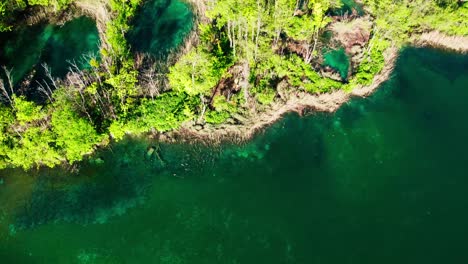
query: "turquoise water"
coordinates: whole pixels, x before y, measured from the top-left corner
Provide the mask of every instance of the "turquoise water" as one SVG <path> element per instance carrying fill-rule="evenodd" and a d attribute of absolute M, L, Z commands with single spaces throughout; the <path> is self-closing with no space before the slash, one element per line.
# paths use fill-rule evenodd
<path fill-rule="evenodd" d="M 82 55 L 91 54 L 97 55 L 99 48 L 99 36 L 95 23 L 92 19 L 85 17 L 79 17 L 60 26 L 42 24 L 18 28 L 13 31 L 0 34 L 0 65 L 12 69 L 13 81 L 15 85 L 20 83 L 28 75 L 33 73 L 33 84 L 37 81 L 41 81 L 45 78 L 43 68 L 41 64 L 46 63 L 51 70 L 52 76 L 58 78 L 64 77 L 68 71 L 71 62 L 76 62 L 80 69 L 88 67 L 88 60 L 84 59 Z"/>
<path fill-rule="evenodd" d="M 348 73 L 350 65 L 350 60 L 343 47 L 339 49 L 329 51 L 324 54 L 324 66 L 329 66 L 338 72 L 343 80 L 346 80 L 348 76 Z"/>
<path fill-rule="evenodd" d="M 407 48 L 401 55 L 391 80 L 382 85 L 376 93 L 368 98 L 353 100 L 334 114 L 315 113 L 302 118 L 291 113 L 244 146 L 224 145 L 216 147 L 159 143 L 159 155 L 147 155 L 148 146 L 158 146 L 157 142 L 139 139 L 128 139 L 96 154 L 92 159 L 81 164 L 80 172 L 59 169 L 34 171 L 27 173 L 17 170 L 0 170 L 0 263 L 332 263 L 380 264 L 409 263 L 466 263 L 468 259 L 468 212 L 467 141 L 468 57 L 431 50 Z"/>
<path fill-rule="evenodd" d="M 141 9 L 132 26 L 132 30 L 129 32 L 127 37 L 132 47 L 133 51 L 147 53 L 159 58 L 165 58 L 169 52 L 181 45 L 192 29 L 194 25 L 193 21 L 194 19 L 190 6 L 186 2 L 179 0 L 150 0 L 145 3 Z"/>

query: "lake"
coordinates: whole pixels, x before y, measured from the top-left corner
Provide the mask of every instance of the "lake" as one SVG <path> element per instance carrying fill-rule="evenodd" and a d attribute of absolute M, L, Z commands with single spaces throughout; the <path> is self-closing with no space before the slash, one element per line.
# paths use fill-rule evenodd
<path fill-rule="evenodd" d="M 401 53 L 392 77 L 370 97 L 353 99 L 333 114 L 311 113 L 305 117 L 289 114 L 244 145 L 209 146 L 158 143 L 145 139 L 129 138 L 97 153 L 80 164 L 80 172 L 71 172 L 64 169 L 44 169 L 28 172 L 17 170 L 0 170 L 0 257 L 3 263 L 338 263 L 425 263 L 464 263 L 468 261 L 468 160 L 466 136 L 468 132 L 468 57 L 431 49 L 406 48 Z M 149 146 L 159 146 L 158 155 L 146 155 Z"/>

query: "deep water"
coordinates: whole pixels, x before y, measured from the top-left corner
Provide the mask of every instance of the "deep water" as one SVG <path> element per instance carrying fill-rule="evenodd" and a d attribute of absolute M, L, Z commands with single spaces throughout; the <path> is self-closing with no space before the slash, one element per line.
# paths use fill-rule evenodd
<path fill-rule="evenodd" d="M 176 48 L 181 45 L 192 29 L 194 25 L 194 17 L 189 4 L 181 0 L 149 0 L 142 7 L 132 24 L 132 28 L 127 37 L 134 52 L 146 53 L 158 58 L 164 59 L 168 54 Z"/>
<path fill-rule="evenodd" d="M 334 114 L 315 113 L 303 118 L 291 113 L 244 146 L 224 145 L 216 147 L 174 144 L 168 145 L 141 139 L 128 139 L 100 152 L 81 164 L 80 173 L 46 169 L 26 173 L 19 170 L 0 170 L 0 263 L 297 263 L 416 264 L 468 263 L 468 161 L 466 136 L 468 132 L 468 57 L 434 50 L 407 48 L 401 54 L 392 78 L 368 98 L 354 99 Z M 147 151 L 151 146 L 161 148 L 150 156 Z"/>
<path fill-rule="evenodd" d="M 54 78 L 62 78 L 67 74 L 72 63 L 76 63 L 79 69 L 83 69 L 89 66 L 89 59 L 86 55 L 98 56 L 99 47 L 99 35 L 95 23 L 92 19 L 85 17 L 79 17 L 60 26 L 59 25 L 41 24 L 30 26 L 23 26 L 10 32 L 5 32 L 0 34 L 0 65 L 12 70 L 13 82 L 17 88 L 24 80 L 28 78 L 33 87 L 38 86 L 36 82 L 42 82 L 47 78 L 42 67 L 44 63 L 50 68 L 51 74 Z M 35 89 L 23 92 L 27 94 L 33 93 Z M 3 69 L 0 77 L 4 78 Z"/>

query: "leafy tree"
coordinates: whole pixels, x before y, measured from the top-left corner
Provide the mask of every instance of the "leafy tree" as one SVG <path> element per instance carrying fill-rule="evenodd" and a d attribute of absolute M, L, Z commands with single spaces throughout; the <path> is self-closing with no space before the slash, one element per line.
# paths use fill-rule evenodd
<path fill-rule="evenodd" d="M 44 165 L 46 166 L 53 167 L 61 162 L 62 156 L 53 148 L 51 146 L 54 142 L 54 137 L 51 131 L 37 127 L 28 128 L 19 138 L 13 138 L 13 147 L 7 149 L 6 154 L 8 163 L 15 167 L 21 167 L 25 169 L 29 169 L 34 166 Z"/>
<path fill-rule="evenodd" d="M 9 149 L 7 145 L 9 137 L 8 133 L 8 129 L 10 125 L 14 122 L 14 117 L 12 111 L 11 113 L 11 109 L 0 105 L 0 169 L 5 168 L 8 164 L 8 162 L 4 159 L 6 158 L 6 154 Z"/>
<path fill-rule="evenodd" d="M 137 114 L 139 115 L 138 122 L 148 130 L 153 128 L 160 132 L 163 132 L 178 128 L 184 120 L 192 116 L 190 110 L 186 109 L 186 105 L 188 97 L 182 93 L 165 93 L 153 100 L 143 100 L 142 104 L 137 109 Z"/>
<path fill-rule="evenodd" d="M 174 66 L 170 68 L 170 72 L 168 76 L 171 87 L 178 92 L 185 92 L 190 95 L 196 95 L 203 94 L 211 90 L 219 81 L 223 73 L 222 71 L 216 71 L 215 66 L 216 58 L 199 49 L 190 51 L 190 52 L 182 57 Z"/>
<path fill-rule="evenodd" d="M 161 95 L 153 100 L 148 99 L 144 99 L 131 115 L 126 118 L 122 118 L 113 122 L 109 127 L 109 131 L 114 139 L 120 140 L 127 134 L 148 132 L 154 129 L 159 132 L 163 132 L 176 129 L 185 121 L 193 117 L 194 115 L 191 106 L 195 106 L 198 102 L 184 93 L 170 92 Z"/>
<path fill-rule="evenodd" d="M 99 135 L 89 121 L 78 116 L 73 108 L 65 102 L 54 103 L 55 111 L 53 112 L 51 121 L 52 127 L 52 131 L 56 136 L 55 144 L 65 156 L 70 163 L 81 160 L 84 155 L 89 153 L 93 150 L 94 146 L 100 143 L 104 137 Z"/>

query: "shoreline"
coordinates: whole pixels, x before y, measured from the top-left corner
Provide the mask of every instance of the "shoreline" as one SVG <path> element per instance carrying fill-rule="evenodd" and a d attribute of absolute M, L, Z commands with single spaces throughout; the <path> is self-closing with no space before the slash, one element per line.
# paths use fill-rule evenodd
<path fill-rule="evenodd" d="M 177 129 L 163 133 L 154 131 L 138 134 L 125 133 L 130 137 L 141 137 L 167 143 L 199 143 L 209 145 L 216 145 L 222 143 L 242 144 L 251 139 L 282 118 L 289 113 L 294 112 L 302 116 L 306 111 L 312 113 L 323 112 L 332 113 L 336 111 L 344 104 L 348 102 L 353 98 L 366 97 L 370 95 L 391 77 L 402 47 L 393 46 L 384 51 L 384 65 L 382 70 L 374 76 L 371 84 L 366 86 L 358 85 L 347 91 L 342 89 L 326 93 L 315 94 L 288 88 L 288 84 L 284 82 L 277 87 L 278 98 L 268 106 L 262 106 L 260 111 L 254 108 L 248 108 L 246 115 L 234 114 L 224 123 L 218 125 L 206 124 L 202 125 L 193 120 L 185 122 Z M 435 30 L 412 36 L 408 40 L 407 45 L 415 47 L 425 47 L 451 51 L 463 54 L 468 54 L 468 36 L 448 36 Z M 71 11 L 65 12 L 60 21 L 66 21 L 80 15 L 87 15 L 95 20 L 101 42 L 101 48 L 106 46 L 105 35 L 106 23 L 111 17 L 106 5 L 89 4 L 88 0 L 79 1 L 71 7 Z M 199 31 L 193 29 L 172 59 L 177 60 L 178 56 L 185 53 L 193 46 L 197 44 Z M 182 0 L 192 6 L 194 13 L 203 14 L 206 7 L 204 1 Z M 108 134 L 108 140 L 94 145 L 92 151 L 83 155 L 83 159 L 91 156 L 99 149 L 108 147 L 113 135 Z M 74 168 L 64 157 L 60 164 Z M 198 15 L 194 23 L 202 21 L 205 17 Z M 99 0 L 94 3 L 105 3 L 109 0 Z M 46 165 L 40 163 L 41 167 Z"/>
<path fill-rule="evenodd" d="M 163 142 L 170 143 L 179 142 L 188 143 L 219 144 L 224 142 L 239 143 L 243 143 L 252 138 L 264 129 L 280 119 L 287 113 L 295 112 L 302 116 L 306 110 L 311 110 L 315 112 L 325 112 L 332 113 L 338 110 L 343 104 L 356 97 L 366 97 L 370 95 L 383 83 L 389 79 L 394 69 L 401 48 L 391 47 L 386 50 L 384 55 L 385 61 L 385 65 L 381 72 L 374 77 L 372 84 L 365 86 L 358 86 L 349 92 L 342 90 L 337 90 L 329 93 L 321 94 L 312 94 L 305 92 L 287 92 L 285 101 L 276 101 L 267 109 L 261 112 L 253 113 L 248 117 L 244 117 L 241 124 L 235 124 L 207 125 L 201 129 L 194 121 L 183 124 L 179 129 L 165 133 L 149 135 Z M 468 53 L 468 36 L 448 36 L 436 31 L 432 31 L 422 34 L 410 42 L 411 46 L 441 49 L 466 54 Z"/>

